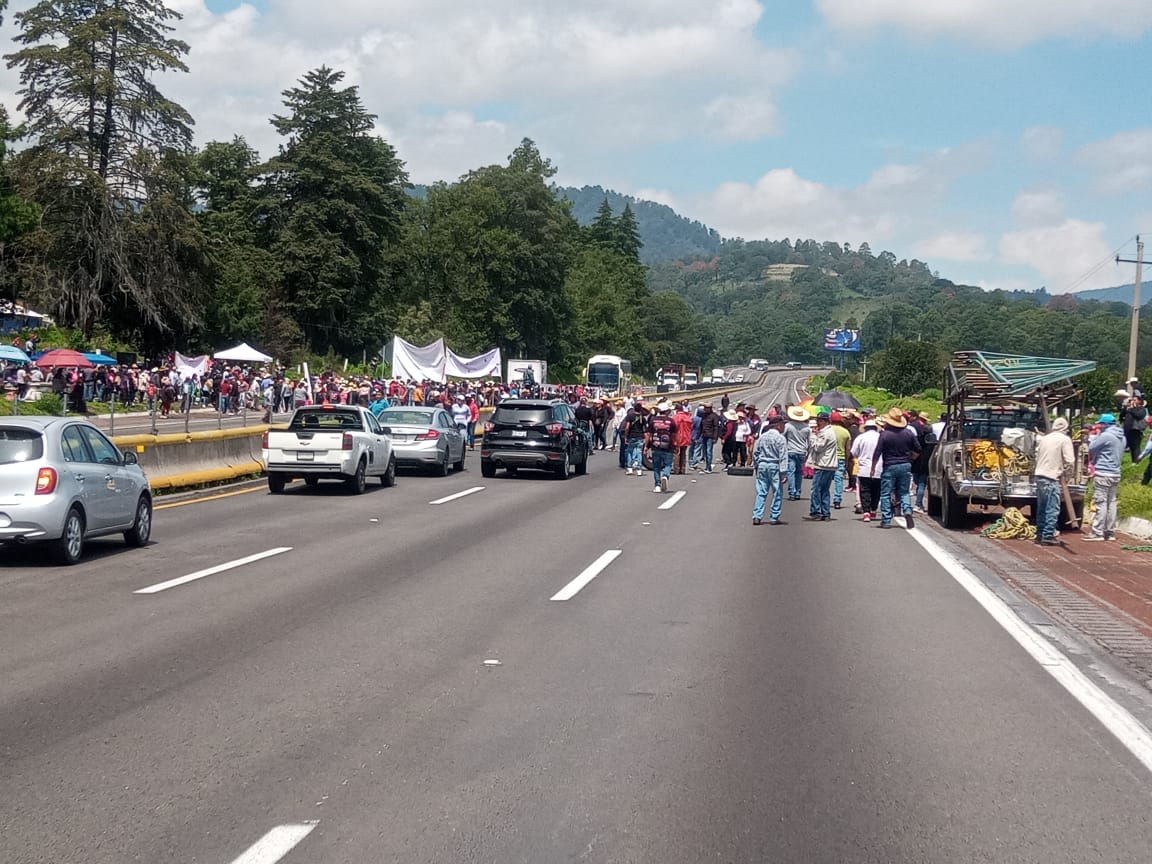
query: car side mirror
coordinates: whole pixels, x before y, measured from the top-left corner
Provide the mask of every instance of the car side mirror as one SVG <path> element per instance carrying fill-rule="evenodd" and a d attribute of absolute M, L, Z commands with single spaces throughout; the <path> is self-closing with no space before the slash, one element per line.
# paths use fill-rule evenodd
<path fill-rule="evenodd" d="M 135 452 L 126 450 L 122 452 L 123 462 L 124 465 L 138 465 L 138 459 Z"/>
<path fill-rule="evenodd" d="M 380 429 L 381 433 L 387 435 L 391 436 L 393 434 L 391 426 L 381 426 Z"/>

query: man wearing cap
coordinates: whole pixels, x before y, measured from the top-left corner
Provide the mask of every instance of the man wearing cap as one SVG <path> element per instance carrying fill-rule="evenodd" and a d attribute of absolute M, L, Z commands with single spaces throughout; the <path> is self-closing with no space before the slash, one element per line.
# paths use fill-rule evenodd
<path fill-rule="evenodd" d="M 1060 499 L 1061 479 L 1069 476 L 1074 464 L 1074 454 L 1071 439 L 1067 433 L 1070 424 L 1065 417 L 1059 417 L 1051 424 L 1051 431 L 1039 438 L 1036 445 L 1034 474 L 1037 492 L 1036 519 L 1037 533 L 1036 544 L 1041 545 L 1062 545 L 1056 537 L 1057 524 L 1061 505 Z"/>
<path fill-rule="evenodd" d="M 830 422 L 830 414 L 826 411 L 820 411 L 816 417 L 816 431 L 810 437 L 809 443 L 808 460 L 814 470 L 812 489 L 810 496 L 810 514 L 801 518 L 807 521 L 831 521 L 831 487 L 836 474 L 838 461 L 836 436 L 832 430 Z"/>
<path fill-rule="evenodd" d="M 678 424 L 671 415 L 671 404 L 663 400 L 656 405 L 656 413 L 649 418 L 645 434 L 644 445 L 651 453 L 655 485 L 653 491 L 655 493 L 667 492 L 668 479 L 671 472 L 673 449 Z"/>
<path fill-rule="evenodd" d="M 915 432 L 908 428 L 908 421 L 904 413 L 894 405 L 884 416 L 884 428 L 880 434 L 876 452 L 883 465 L 880 490 L 880 528 L 890 529 L 893 516 L 892 497 L 894 492 L 899 496 L 901 511 L 905 516 L 907 529 L 914 528 L 913 512 L 910 492 L 911 468 L 919 454 L 919 443 Z"/>
<path fill-rule="evenodd" d="M 1082 539 L 1089 541 L 1114 540 L 1117 517 L 1117 497 L 1121 474 L 1121 464 L 1126 442 L 1123 432 L 1116 424 L 1116 417 L 1110 413 L 1100 415 L 1098 423 L 1103 429 L 1089 442 L 1089 453 L 1095 468 L 1093 483 L 1093 504 L 1095 509 L 1091 532 Z"/>
<path fill-rule="evenodd" d="M 625 417 L 623 434 L 626 448 L 626 474 L 635 474 L 643 477 L 643 467 L 642 454 L 647 416 L 641 397 L 636 397 L 632 408 Z"/>
<path fill-rule="evenodd" d="M 765 505 L 770 495 L 769 516 L 771 525 L 781 525 L 781 515 L 783 484 L 788 466 L 787 443 L 782 433 L 785 422 L 781 415 L 774 415 L 767 420 L 766 429 L 756 440 L 751 456 L 756 478 L 756 496 L 753 511 L 753 526 L 762 524 Z"/>
<path fill-rule="evenodd" d="M 800 500 L 804 465 L 807 458 L 809 441 L 811 432 L 808 423 L 810 415 L 807 409 L 799 405 L 788 406 L 786 413 L 787 419 L 783 433 L 787 443 L 788 461 L 788 500 Z"/>

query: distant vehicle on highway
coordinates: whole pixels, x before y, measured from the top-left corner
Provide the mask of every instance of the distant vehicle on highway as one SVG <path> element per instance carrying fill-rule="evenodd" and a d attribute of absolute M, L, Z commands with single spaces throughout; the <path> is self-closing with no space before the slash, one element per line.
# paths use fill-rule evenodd
<path fill-rule="evenodd" d="M 522 468 L 550 470 L 560 479 L 567 479 L 572 469 L 578 474 L 585 475 L 592 446 L 591 432 L 576 418 L 571 407 L 560 400 L 522 399 L 507 399 L 497 405 L 489 421 L 485 423 L 481 449 L 481 474 L 487 478 L 494 477 L 498 468 L 504 468 L 511 477 Z"/>
<path fill-rule="evenodd" d="M 711 383 L 723 383 L 726 379 L 727 374 L 725 368 L 715 368 L 711 370 Z"/>
<path fill-rule="evenodd" d="M 46 542 L 58 563 L 72 565 L 81 559 L 86 539 L 122 532 L 128 546 L 145 546 L 149 541 L 152 524 L 152 499 L 147 479 L 133 451 L 122 452 L 92 424 L 81 419 L 42 416 L 6 417 L 0 424 L 0 543 Z"/>
<path fill-rule="evenodd" d="M 279 495 L 290 480 L 302 476 L 308 486 L 314 487 L 320 479 L 340 479 L 354 495 L 365 492 L 367 476 L 377 476 L 385 487 L 394 486 L 396 463 L 390 429 L 381 425 L 367 407 L 355 406 L 312 405 L 295 409 L 286 429 L 271 429 L 264 433 L 262 454 L 270 492 Z"/>
<path fill-rule="evenodd" d="M 786 368 L 791 369 L 802 369 L 802 364 L 798 361 L 790 361 L 785 364 Z"/>
<path fill-rule="evenodd" d="M 450 466 L 461 472 L 464 468 L 467 445 L 466 437 L 458 430 L 449 414 L 444 409 L 433 407 L 407 406 L 395 406 L 384 410 L 377 417 L 382 425 L 391 429 L 393 452 L 398 466 L 430 467 L 440 476 L 447 476 Z"/>
<path fill-rule="evenodd" d="M 737 373 L 733 379 L 734 383 L 742 383 L 745 381 L 745 377 L 744 373 Z"/>

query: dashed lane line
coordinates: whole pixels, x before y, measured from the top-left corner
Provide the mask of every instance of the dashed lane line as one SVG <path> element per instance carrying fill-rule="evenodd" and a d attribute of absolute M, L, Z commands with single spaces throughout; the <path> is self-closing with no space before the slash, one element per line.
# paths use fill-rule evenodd
<path fill-rule="evenodd" d="M 280 860 L 311 833 L 318 823 L 314 821 L 282 825 L 272 829 L 232 862 L 232 864 L 274 864 Z"/>
<path fill-rule="evenodd" d="M 154 594 L 210 576 L 291 551 L 293 547 L 279 547 L 199 571 L 187 575 L 139 589 L 132 593 L 136 594 Z"/>
<path fill-rule="evenodd" d="M 669 510 L 676 506 L 677 503 L 685 497 L 686 491 L 681 490 L 675 493 L 666 501 L 660 505 L 658 509 L 663 510 Z"/>
<path fill-rule="evenodd" d="M 604 553 L 559 592 L 551 597 L 551 601 L 565 601 L 572 598 L 622 554 L 622 550 L 608 550 Z"/>
<path fill-rule="evenodd" d="M 442 505 L 461 498 L 483 491 L 486 487 L 482 486 L 478 486 L 435 500 L 429 502 L 430 505 Z"/>

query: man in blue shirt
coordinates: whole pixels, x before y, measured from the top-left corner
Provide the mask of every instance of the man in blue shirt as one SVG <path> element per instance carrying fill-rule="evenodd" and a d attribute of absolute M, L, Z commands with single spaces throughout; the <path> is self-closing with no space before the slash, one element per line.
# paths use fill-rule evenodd
<path fill-rule="evenodd" d="M 1084 541 L 1098 541 L 1115 540 L 1118 489 L 1121 477 L 1121 460 L 1126 447 L 1126 440 L 1123 430 L 1117 426 L 1115 416 L 1105 412 L 1097 421 L 1104 429 L 1089 442 L 1089 453 L 1095 469 L 1093 484 L 1093 503 L 1095 510 L 1090 534 L 1084 537 Z"/>
<path fill-rule="evenodd" d="M 770 525 L 785 524 L 780 521 L 783 493 L 783 481 L 788 468 L 787 443 L 782 433 L 785 423 L 783 416 L 778 414 L 768 418 L 766 432 L 756 439 L 752 454 L 752 463 L 755 470 L 756 496 L 753 511 L 753 525 L 761 525 L 766 502 L 771 495 Z"/>

